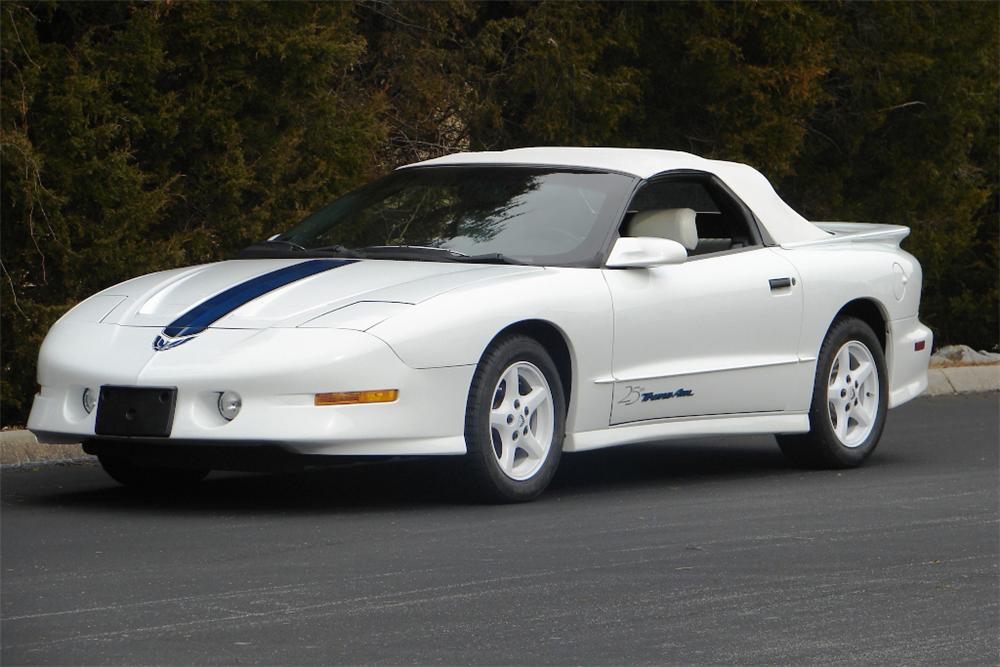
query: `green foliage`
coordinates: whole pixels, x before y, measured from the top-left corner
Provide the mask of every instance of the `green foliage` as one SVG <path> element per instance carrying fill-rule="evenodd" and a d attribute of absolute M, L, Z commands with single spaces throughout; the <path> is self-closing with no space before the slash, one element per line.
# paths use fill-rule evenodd
<path fill-rule="evenodd" d="M 789 173 L 805 139 L 805 122 L 827 95 L 822 86 L 832 49 L 828 36 L 832 22 L 819 13 L 816 5 L 783 3 L 736 4 L 720 3 L 633 5 L 642 32 L 640 60 L 648 63 L 643 88 L 643 113 L 632 132 L 644 145 L 685 150 L 709 157 L 746 162 L 760 166 L 771 179 Z"/>
<path fill-rule="evenodd" d="M 32 4 L 2 4 L 2 190 L 4 296 L 2 353 L 4 422 L 23 420 L 33 391 L 34 359 L 42 332 L 64 311 L 87 295 L 134 274 L 219 258 L 300 218 L 344 190 L 375 174 L 371 156 L 385 137 L 378 94 L 364 88 L 351 74 L 366 52 L 351 6 L 336 4 L 102 3 Z"/>
<path fill-rule="evenodd" d="M 920 259 L 924 270 L 923 318 L 935 331 L 938 343 L 961 342 L 981 347 L 996 347 L 998 331 L 997 250 L 998 154 L 998 6 L 994 4 L 890 4 L 819 6 L 836 18 L 835 47 L 825 85 L 829 95 L 808 121 L 810 133 L 794 177 L 783 182 L 789 198 L 810 219 L 869 220 L 910 226 L 913 231 L 905 246 Z"/>
<path fill-rule="evenodd" d="M 547 144 L 644 146 L 688 150 L 705 156 L 751 162 L 769 176 L 787 199 L 811 219 L 865 220 L 906 224 L 914 229 L 906 246 L 925 266 L 923 317 L 935 330 L 938 341 L 997 346 L 998 82 L 998 5 L 994 3 L 767 3 L 385 2 L 353 3 L 58 3 L 6 2 L 0 5 L 0 171 L 2 178 L 2 422 L 24 422 L 33 392 L 35 356 L 45 331 L 67 308 L 94 291 L 140 273 L 225 257 L 237 248 L 281 230 L 339 194 L 399 164 L 454 151 Z"/>

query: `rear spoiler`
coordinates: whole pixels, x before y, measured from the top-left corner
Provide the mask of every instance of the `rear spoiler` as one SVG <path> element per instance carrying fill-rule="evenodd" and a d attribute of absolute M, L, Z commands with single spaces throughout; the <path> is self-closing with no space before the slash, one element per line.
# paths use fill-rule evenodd
<path fill-rule="evenodd" d="M 862 242 L 867 243 L 887 243 L 898 247 L 904 238 L 910 234 L 910 227 L 896 225 L 849 222 L 813 222 L 815 226 L 831 234 L 828 238 L 779 244 L 784 248 L 790 249 L 804 247 L 823 246 L 837 244 Z"/>

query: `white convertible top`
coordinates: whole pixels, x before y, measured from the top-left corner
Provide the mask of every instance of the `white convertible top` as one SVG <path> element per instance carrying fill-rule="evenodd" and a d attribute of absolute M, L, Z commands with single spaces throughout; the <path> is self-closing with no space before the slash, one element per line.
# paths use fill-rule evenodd
<path fill-rule="evenodd" d="M 753 212 L 778 244 L 828 239 L 831 235 L 808 221 L 786 204 L 776 193 L 770 183 L 760 172 L 745 164 L 703 158 L 686 152 L 650 149 L 567 147 L 531 147 L 500 151 L 457 153 L 405 166 L 400 168 L 434 165 L 491 164 L 544 165 L 600 169 L 624 173 L 643 178 L 648 178 L 666 171 L 691 169 L 714 174 L 729 186 Z"/>

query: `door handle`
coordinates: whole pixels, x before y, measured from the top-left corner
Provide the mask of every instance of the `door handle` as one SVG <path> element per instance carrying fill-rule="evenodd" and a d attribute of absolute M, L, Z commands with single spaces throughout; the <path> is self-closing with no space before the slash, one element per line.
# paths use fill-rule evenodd
<path fill-rule="evenodd" d="M 795 283 L 795 279 L 788 277 L 784 277 L 780 278 L 775 278 L 769 279 L 769 286 L 772 291 L 785 288 L 791 288 Z"/>

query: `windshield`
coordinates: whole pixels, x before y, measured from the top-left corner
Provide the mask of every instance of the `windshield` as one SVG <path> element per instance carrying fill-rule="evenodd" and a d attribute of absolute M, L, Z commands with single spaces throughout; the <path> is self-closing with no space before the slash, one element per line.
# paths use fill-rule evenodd
<path fill-rule="evenodd" d="M 636 179 L 620 174 L 547 167 L 491 166 L 414 168 L 399 170 L 345 196 L 307 218 L 287 232 L 272 238 L 269 242 L 307 250 L 352 249 L 372 257 L 389 258 L 395 253 L 411 258 L 419 248 L 431 260 L 462 261 L 463 257 L 555 265 L 595 265 L 612 225 Z"/>

